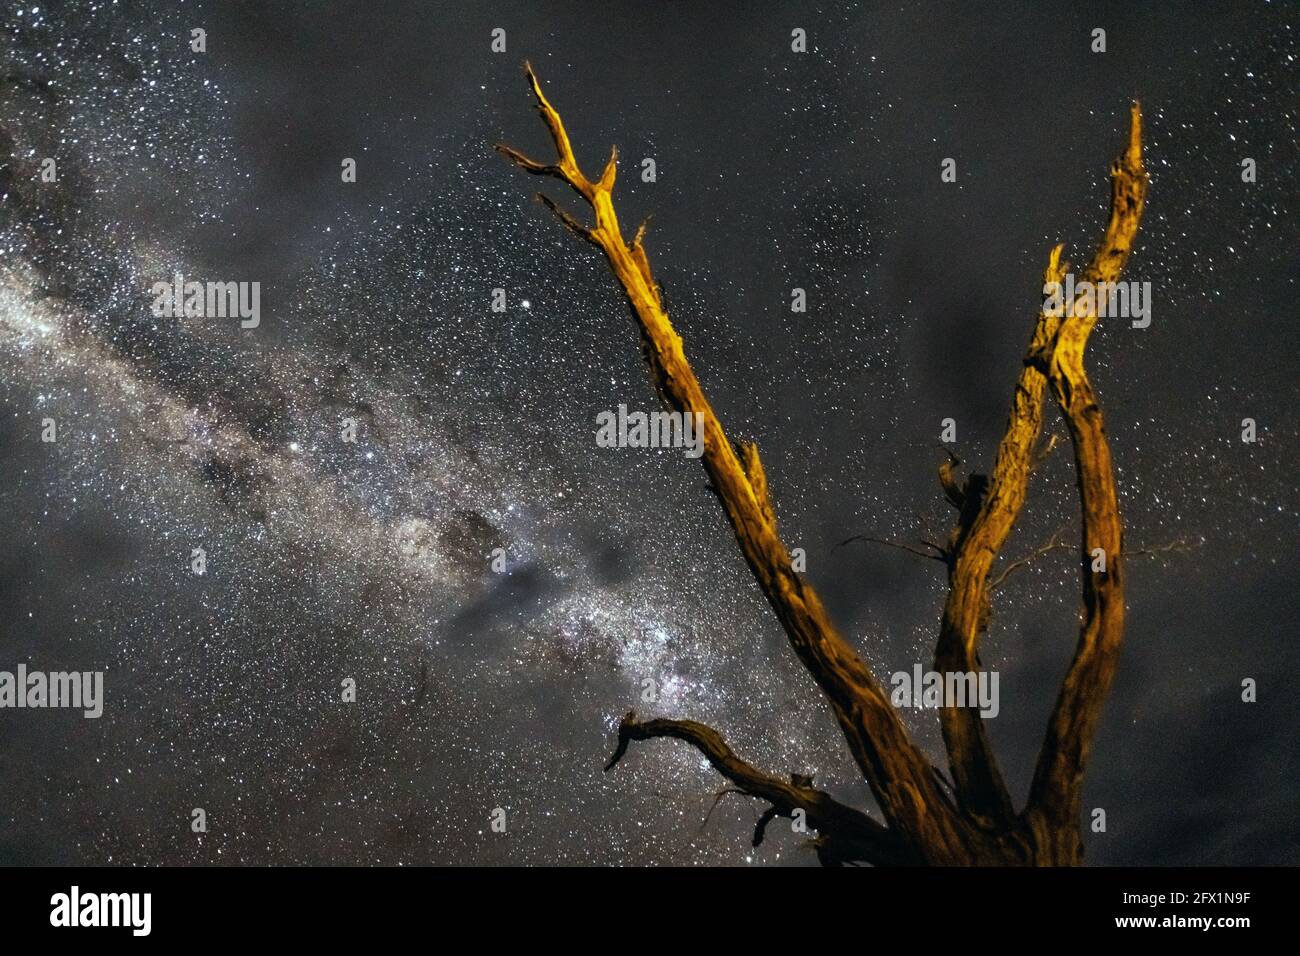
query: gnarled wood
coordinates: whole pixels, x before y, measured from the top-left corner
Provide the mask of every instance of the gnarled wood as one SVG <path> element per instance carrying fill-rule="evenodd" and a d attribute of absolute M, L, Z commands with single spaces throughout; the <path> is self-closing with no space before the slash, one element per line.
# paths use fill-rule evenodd
<path fill-rule="evenodd" d="M 704 426 L 704 465 L 755 579 L 785 630 L 792 648 L 824 694 L 886 821 L 886 828 L 792 776 L 789 784 L 740 762 L 716 732 L 692 721 L 623 719 L 611 768 L 622 758 L 630 741 L 670 736 L 693 744 L 735 786 L 772 804 L 759 829 L 774 815 L 804 809 L 823 831 L 823 860 L 937 864 L 1009 864 L 1078 862 L 1077 783 L 1111 670 L 1122 623 L 1122 593 L 1114 574 L 1099 582 L 1085 578 L 1085 603 L 1091 612 L 1043 749 L 1029 810 L 1017 818 L 976 711 L 950 707 L 941 716 L 956 798 L 905 729 L 882 687 L 830 621 L 814 589 L 792 570 L 789 552 L 781 539 L 761 460 L 754 444 L 731 444 L 686 359 L 681 340 L 668 318 L 645 251 L 643 223 L 630 244 L 623 239 L 611 197 L 616 175 L 616 150 L 597 182 L 582 174 L 562 122 L 527 63 L 524 70 L 557 152 L 556 163 L 540 163 L 505 145 L 496 149 L 529 173 L 561 179 L 592 207 L 595 223 L 587 227 L 548 198 L 540 197 L 571 232 L 602 249 L 641 330 L 653 384 L 670 409 L 701 415 Z M 958 484 L 951 459 L 940 469 L 944 491 L 961 513 L 947 548 L 933 546 L 950 568 L 950 587 L 935 658 L 937 670 L 976 671 L 978 642 L 988 618 L 990 568 L 1023 506 L 1029 477 L 1037 463 L 1044 391 L 1049 378 L 1070 422 L 1085 509 L 1085 548 L 1095 541 L 1119 557 L 1114 483 L 1098 407 L 1082 370 L 1082 348 L 1093 323 L 1039 314 L 991 477 L 973 476 Z M 1126 184 L 1114 190 L 1111 221 L 1093 267 L 1099 277 L 1119 274 L 1140 218 L 1141 202 Z M 1135 106 L 1129 151 L 1112 173 L 1129 183 L 1140 169 L 1140 122 Z M 1049 260 L 1047 279 L 1060 279 L 1066 271 L 1057 246 Z"/>
<path fill-rule="evenodd" d="M 997 452 L 993 473 L 984 483 L 970 482 L 958 493 L 951 471 L 951 458 L 940 467 L 940 478 L 947 498 L 960 500 L 961 518 L 951 538 L 949 588 L 934 659 L 934 669 L 939 672 L 978 671 L 978 642 L 988 620 L 990 597 L 989 574 L 992 564 L 1011 532 L 1024 504 L 1042 422 L 1045 375 L 1033 363 L 1025 362 L 1016 384 L 1007 426 Z M 952 776 L 962 808 L 991 828 L 1005 827 L 1014 816 L 1011 800 L 991 750 L 981 715 L 973 708 L 944 707 L 939 713 Z M 1031 354 L 1051 342 L 1061 320 L 1041 311 L 1030 341 Z M 1043 282 L 1060 281 L 1064 274 L 1060 244 L 1052 251 Z"/>
<path fill-rule="evenodd" d="M 1051 716 L 1031 787 L 1025 819 L 1035 831 L 1077 834 L 1082 779 L 1096 726 L 1117 665 L 1125 616 L 1123 581 L 1125 559 L 1115 477 L 1099 401 L 1084 369 L 1084 350 L 1098 315 L 1077 301 L 1061 322 L 1048 364 L 1048 375 L 1072 437 L 1082 516 L 1081 568 L 1084 615 L 1076 651 Z M 1104 242 L 1083 276 L 1086 282 L 1116 282 L 1128 258 L 1144 209 L 1148 177 L 1142 163 L 1140 110 L 1133 105 L 1129 146 L 1113 165 L 1111 214 Z M 1092 556 L 1098 548 L 1105 554 L 1105 572 L 1093 572 Z M 1081 859 L 1081 844 L 1067 847 Z"/>
<path fill-rule="evenodd" d="M 811 785 L 811 777 L 794 774 L 786 781 L 758 770 L 734 755 L 720 734 L 705 725 L 693 721 L 659 719 L 639 722 L 634 712 L 629 712 L 620 723 L 617 748 L 605 767 L 606 772 L 618 764 L 625 755 L 630 741 L 670 737 L 688 742 L 703 754 L 713 767 L 743 793 L 768 802 L 772 807 L 760 818 L 752 845 L 760 846 L 767 825 L 774 816 L 793 817 L 796 810 L 803 810 L 809 827 L 819 832 L 819 851 L 824 859 L 867 862 L 877 865 L 904 865 L 919 862 L 912 850 L 892 832 L 859 810 L 840 803 Z"/>
<path fill-rule="evenodd" d="M 529 64 L 524 69 L 560 159 L 554 164 L 539 163 L 504 145 L 495 148 L 527 171 L 562 179 L 591 205 L 595 215 L 595 227 L 583 227 L 565 218 L 567 227 L 601 248 L 624 291 L 643 335 L 652 378 L 660 395 L 673 410 L 700 414 L 704 423 L 704 465 L 736 535 L 741 550 L 767 600 L 782 623 L 794 650 L 826 695 L 855 760 L 872 789 L 888 822 L 923 842 L 940 862 L 967 857 L 962 826 L 949 799 L 934 779 L 929 761 L 912 742 L 882 687 L 831 622 L 815 590 L 792 569 L 789 552 L 777 533 L 770 502 L 746 471 L 684 356 L 682 341 L 670 323 L 652 279 L 639 230 L 633 246 L 624 241 L 611 198 L 615 178 L 613 157 L 598 184 L 586 178 L 579 168 L 560 117 L 546 99 Z M 750 450 L 746 459 L 757 463 L 757 451 Z"/>

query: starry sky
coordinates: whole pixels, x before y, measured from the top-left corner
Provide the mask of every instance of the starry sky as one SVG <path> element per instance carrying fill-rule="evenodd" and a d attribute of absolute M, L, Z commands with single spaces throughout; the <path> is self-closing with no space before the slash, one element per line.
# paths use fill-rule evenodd
<path fill-rule="evenodd" d="M 1107 832 L 1085 834 L 1088 861 L 1102 865 L 1300 863 L 1297 542 L 1297 28 L 1293 4 L 747 4 L 30 2 L 0 13 L 0 634 L 0 668 L 105 670 L 105 713 L 0 711 L 0 863 L 813 865 L 816 855 L 785 826 L 748 846 L 760 803 L 730 795 L 709 812 L 723 781 L 685 744 L 650 741 L 603 774 L 620 715 L 692 717 L 720 729 L 740 755 L 766 771 L 808 773 L 842 800 L 873 807 L 832 719 L 752 580 L 700 466 L 677 451 L 596 448 L 595 416 L 606 409 L 655 407 L 633 322 L 605 263 L 529 198 L 540 185 L 578 211 L 571 195 L 511 167 L 489 148 L 502 140 L 546 160 L 552 153 L 519 69 L 530 58 L 591 174 L 616 142 L 624 159 L 614 198 L 626 228 L 652 212 L 649 258 L 689 357 L 731 437 L 760 443 L 786 543 L 807 551 L 809 578 L 878 676 L 930 662 L 946 587 L 941 566 L 884 546 L 836 544 L 849 535 L 944 538 L 953 518 L 936 481 L 941 419 L 957 420 L 956 453 L 988 469 L 1041 295 L 1041 272 L 1054 242 L 1083 263 L 1099 237 L 1131 98 L 1145 107 L 1150 197 L 1128 278 L 1153 283 L 1152 326 L 1102 321 L 1092 339 L 1089 365 L 1108 418 L 1129 548 L 1190 547 L 1129 563 L 1127 644 L 1090 767 L 1083 805 L 1107 810 Z M 1013 793 L 1022 801 L 1050 707 L 1076 639 L 1077 571 L 1060 551 L 1019 570 L 998 593 L 981 658 L 1000 673 L 1001 712 L 988 726 Z M 190 279 L 261 282 L 261 324 L 152 316 L 150 286 L 178 272 Z M 1037 473 L 1007 560 L 1078 524 L 1068 442 Z M 942 749 L 934 713 L 905 711 L 904 720 L 937 760 Z M 790 311 L 791 288 L 807 289 L 808 312 Z M 207 574 L 190 573 L 192 548 L 206 549 Z M 39 441 L 44 417 L 59 422 L 58 442 Z M 57 159 L 58 181 L 40 182 L 42 158 Z M 339 440 L 344 417 L 358 421 L 357 443 Z M 357 182 L 341 182 L 342 158 L 357 159 Z M 807 30 L 808 52 L 790 51 L 793 28 Z M 1107 30 L 1106 53 L 1090 52 L 1093 28 Z M 190 831 L 194 807 L 206 810 L 208 833 Z M 1244 417 L 1257 420 L 1258 442 L 1241 442 Z M 1258 702 L 1241 701 L 1244 677 L 1258 681 Z M 357 703 L 339 700 L 344 678 L 357 681 Z M 189 49 L 193 27 L 206 30 L 206 53 Z M 490 310 L 492 288 L 506 289 L 507 311 Z M 1054 406 L 1044 427 L 1066 438 Z M 653 157 L 657 181 L 635 174 Z"/>

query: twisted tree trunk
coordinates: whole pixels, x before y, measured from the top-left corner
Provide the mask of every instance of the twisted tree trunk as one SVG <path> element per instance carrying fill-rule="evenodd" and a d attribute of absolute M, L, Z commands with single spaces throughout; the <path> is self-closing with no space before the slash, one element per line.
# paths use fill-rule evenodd
<path fill-rule="evenodd" d="M 669 408 L 702 415 L 705 447 L 703 461 L 747 563 L 785 630 L 792 648 L 824 694 L 886 821 L 883 825 L 813 787 L 810 779 L 792 774 L 787 782 L 756 769 L 735 756 L 717 732 L 694 721 L 622 719 L 610 770 L 623 758 L 631 741 L 670 736 L 695 746 L 735 788 L 771 804 L 754 833 L 757 846 L 770 819 L 803 811 L 824 863 L 1045 865 L 1081 863 L 1083 853 L 1078 821 L 1081 782 L 1092 737 L 1115 666 L 1123 628 L 1121 527 L 1112 468 L 1099 405 L 1083 368 L 1084 346 L 1096 320 L 1078 300 L 1063 316 L 1039 313 L 992 474 L 957 481 L 951 460 L 940 466 L 940 485 L 960 515 L 948 543 L 935 549 L 949 568 L 950 589 L 935 653 L 935 670 L 977 672 L 978 641 L 987 623 L 990 594 L 989 573 L 1023 506 L 1042 421 L 1044 393 L 1049 382 L 1068 423 L 1074 449 L 1083 516 L 1082 569 L 1085 613 L 1077 650 L 1049 723 L 1027 805 L 1017 816 L 975 707 L 946 707 L 940 713 L 952 779 L 951 788 L 911 739 L 884 689 L 831 622 L 814 588 L 793 570 L 789 552 L 781 539 L 758 450 L 749 442 L 733 447 L 705 396 L 665 311 L 645 253 L 643 222 L 630 243 L 623 238 L 612 201 L 618 157 L 614 149 L 598 181 L 586 178 L 577 164 L 560 116 L 549 104 L 530 65 L 524 70 L 557 152 L 555 163 L 540 163 L 503 144 L 495 148 L 523 169 L 566 182 L 594 211 L 595 224 L 587 227 L 544 195 L 537 196 L 573 233 L 602 250 L 639 323 L 654 386 Z M 1084 277 L 1093 282 L 1117 280 L 1141 219 L 1147 178 L 1141 162 L 1141 113 L 1134 103 L 1128 147 L 1112 168 L 1112 204 L 1106 234 Z M 1058 282 L 1068 270 L 1055 247 L 1044 279 Z M 1093 549 L 1104 550 L 1106 572 L 1092 572 Z"/>

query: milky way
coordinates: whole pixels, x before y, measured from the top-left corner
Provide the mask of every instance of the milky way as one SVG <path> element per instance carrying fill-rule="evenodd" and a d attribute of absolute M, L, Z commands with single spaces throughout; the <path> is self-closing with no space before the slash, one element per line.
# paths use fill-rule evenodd
<path fill-rule="evenodd" d="M 1084 805 L 1107 808 L 1108 832 L 1087 834 L 1088 860 L 1104 864 L 1297 863 L 1297 541 L 1297 25 L 1294 9 L 1072 12 L 946 4 L 911 11 L 712 4 L 705 8 L 497 4 L 173 4 L 98 1 L 7 9 L 0 41 L 0 506 L 0 667 L 105 670 L 105 714 L 0 711 L 0 863 L 815 863 L 804 837 L 775 829 L 760 849 L 748 845 L 760 804 L 730 795 L 709 812 L 722 780 L 686 745 L 653 741 L 604 774 L 618 718 L 628 710 L 709 722 L 750 762 L 776 773 L 808 773 L 842 799 L 872 807 L 830 716 L 751 579 L 699 464 L 673 449 L 598 449 L 593 436 L 600 411 L 655 407 L 632 322 L 603 261 L 528 199 L 539 184 L 491 153 L 495 141 L 549 155 L 518 67 L 530 58 L 590 167 L 616 142 L 624 160 L 614 199 L 625 223 L 653 212 L 648 254 L 687 352 L 730 435 L 760 443 L 786 541 L 807 551 L 809 577 L 878 675 L 929 661 L 945 590 L 941 567 L 892 549 L 836 544 L 851 534 L 943 538 L 951 519 L 935 476 L 943 418 L 957 421 L 956 452 L 988 468 L 1037 307 L 1046 252 L 1058 240 L 1081 263 L 1097 241 L 1130 98 L 1143 100 L 1153 186 L 1129 275 L 1154 285 L 1151 328 L 1102 323 L 1089 353 L 1115 456 L 1130 547 L 1187 546 L 1132 565 L 1126 650 L 1090 768 Z M 1008 578 L 980 656 L 1001 674 L 1001 712 L 989 727 L 1012 791 L 1022 796 L 1077 626 L 1077 570 L 1056 553 Z M 150 287 L 174 276 L 261 283 L 262 320 L 155 317 Z M 1060 450 L 1036 474 L 1008 559 L 1078 525 L 1072 463 Z M 902 718 L 939 760 L 934 714 L 907 710 Z M 791 28 L 808 30 L 809 52 L 791 52 Z M 791 288 L 807 290 L 808 313 L 790 311 Z M 1244 677 L 1259 682 L 1258 703 L 1240 700 Z M 1108 30 L 1105 54 L 1088 49 L 1096 26 Z M 1241 442 L 1243 418 L 1258 422 L 1259 442 Z M 957 182 L 939 180 L 946 157 L 957 159 Z"/>

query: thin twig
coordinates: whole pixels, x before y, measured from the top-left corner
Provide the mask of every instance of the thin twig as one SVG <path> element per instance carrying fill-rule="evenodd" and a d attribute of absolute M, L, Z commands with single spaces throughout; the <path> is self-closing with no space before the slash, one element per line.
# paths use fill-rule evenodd
<path fill-rule="evenodd" d="M 921 543 L 933 549 L 937 553 L 931 553 L 906 543 L 864 535 L 855 535 L 838 543 L 832 550 L 857 541 L 876 543 L 903 550 L 926 559 L 946 562 L 947 552 L 939 546 L 929 541 L 923 539 Z"/>

